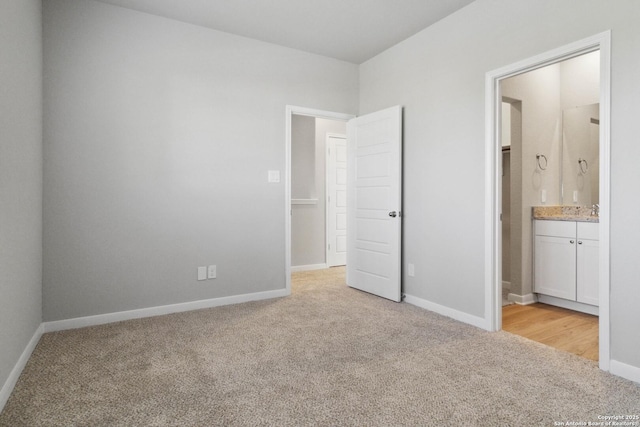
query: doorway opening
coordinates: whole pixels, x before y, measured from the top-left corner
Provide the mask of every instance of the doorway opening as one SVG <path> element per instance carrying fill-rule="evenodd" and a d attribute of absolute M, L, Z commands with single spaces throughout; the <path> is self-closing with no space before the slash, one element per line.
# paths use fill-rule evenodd
<path fill-rule="evenodd" d="M 350 287 L 398 302 L 401 300 L 401 258 L 402 144 L 402 106 L 394 106 L 355 118 L 349 115 L 325 112 L 298 107 L 287 107 L 286 170 L 285 218 L 286 236 L 286 291 L 291 294 L 292 248 L 292 199 L 292 145 L 294 130 L 294 120 L 299 116 L 348 122 L 348 145 L 343 152 L 346 156 L 346 193 L 346 251 L 348 255 L 346 275 L 346 283 Z M 329 132 L 324 137 L 332 137 Z"/>
<path fill-rule="evenodd" d="M 591 306 L 599 316 L 597 320 L 597 356 L 601 369 L 609 370 L 609 181 L 609 95 L 610 33 L 603 33 L 487 74 L 487 186 L 487 244 L 486 311 L 491 330 L 506 329 L 506 317 L 503 325 L 503 286 L 510 287 L 506 303 L 514 302 L 521 307 L 538 300 L 566 309 L 589 312 Z M 583 150 L 561 145 L 570 132 L 561 125 L 572 113 L 567 109 L 596 104 L 597 117 L 587 118 L 583 136 L 594 134 L 593 120 L 597 120 L 599 145 L 594 158 L 576 152 Z M 571 76 L 574 64 L 587 61 L 599 55 L 594 87 L 586 91 L 576 87 L 580 79 Z M 536 228 L 532 206 L 543 206 L 541 219 L 555 219 L 543 215 L 553 215 L 551 207 L 558 208 L 564 216 L 565 206 L 577 215 L 586 215 L 587 226 L 581 225 L 582 219 L 555 226 L 562 221 L 545 221 Z M 594 284 L 598 302 L 580 295 L 577 283 L 586 283 L 592 297 Z M 556 291 L 549 284 L 555 281 L 554 274 L 571 293 Z M 503 168 L 505 164 L 510 170 L 508 195 L 504 186 Z M 508 137 L 504 137 L 502 123 L 506 119 L 511 126 Z M 511 137 L 511 147 L 503 150 L 501 140 Z M 588 176 L 588 164 L 598 164 Z M 544 313 L 538 317 L 557 317 L 561 315 Z M 517 132 L 523 133 L 519 148 L 517 138 Z M 506 247 L 511 259 L 502 258 Z M 503 204 L 506 200 L 509 204 L 506 217 Z M 590 216 L 591 212 L 599 213 L 598 220 Z M 560 233 L 559 240 L 552 240 L 554 233 Z M 504 312 L 515 309 L 518 305 L 504 308 Z M 547 95 L 543 87 L 554 88 Z M 596 241 L 596 250 L 588 243 Z M 558 252 L 559 243 L 566 246 Z M 592 191 L 587 195 L 587 182 Z"/>
<path fill-rule="evenodd" d="M 285 236 L 286 287 L 289 294 L 291 290 L 291 273 L 329 268 L 329 263 L 336 260 L 327 258 L 328 236 L 328 177 L 327 173 L 331 160 L 328 150 L 329 145 L 334 145 L 341 139 L 346 142 L 346 123 L 353 115 L 293 106 L 286 106 L 286 160 L 285 183 Z M 333 235 L 338 235 L 342 232 L 334 230 L 343 224 L 337 219 L 330 224 L 334 226 Z M 334 201 L 342 195 L 334 195 Z"/>

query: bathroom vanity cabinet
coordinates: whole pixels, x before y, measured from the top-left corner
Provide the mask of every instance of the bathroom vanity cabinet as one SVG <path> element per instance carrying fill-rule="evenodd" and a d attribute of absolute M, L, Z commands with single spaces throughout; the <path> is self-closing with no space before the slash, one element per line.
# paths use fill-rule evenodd
<path fill-rule="evenodd" d="M 599 246 L 598 223 L 575 221 L 547 220 L 534 220 L 535 237 L 534 242 L 534 290 L 538 295 L 538 301 L 546 303 L 556 305 L 593 314 L 597 314 L 599 290 Z"/>

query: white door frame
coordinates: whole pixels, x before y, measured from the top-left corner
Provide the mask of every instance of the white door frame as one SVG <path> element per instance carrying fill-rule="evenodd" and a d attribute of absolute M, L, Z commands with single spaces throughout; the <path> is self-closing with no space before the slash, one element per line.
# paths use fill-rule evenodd
<path fill-rule="evenodd" d="M 596 50 L 600 51 L 600 178 L 599 274 L 599 367 L 607 372 L 610 368 L 610 243 L 610 63 L 611 37 L 610 30 L 599 34 L 487 73 L 485 81 L 485 115 L 486 121 L 485 132 L 485 255 L 485 309 L 486 329 L 496 331 L 501 329 L 502 313 L 500 288 L 501 284 L 501 226 L 500 215 L 501 211 L 500 164 L 500 136 L 499 109 L 501 105 L 500 82 L 504 79 L 533 70 Z"/>
<path fill-rule="evenodd" d="M 285 185 L 285 287 L 287 295 L 291 295 L 291 198 L 291 127 L 293 114 L 348 122 L 347 121 L 355 117 L 355 115 L 327 111 L 290 105 L 286 105 L 285 156 L 285 175 L 284 179 Z"/>
<path fill-rule="evenodd" d="M 329 195 L 329 176 L 330 164 L 329 166 L 330 158 L 329 153 L 325 149 L 325 261 L 328 266 L 329 264 L 329 243 L 328 245 L 329 237 L 329 201 L 328 203 Z M 346 134 L 331 133 L 327 133 L 325 139 L 325 147 L 328 147 L 328 143 L 330 138 L 338 138 L 346 140 L 347 137 Z"/>

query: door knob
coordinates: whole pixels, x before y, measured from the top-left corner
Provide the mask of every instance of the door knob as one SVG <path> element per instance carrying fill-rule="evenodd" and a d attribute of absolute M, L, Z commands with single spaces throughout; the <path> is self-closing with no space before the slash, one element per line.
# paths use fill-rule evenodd
<path fill-rule="evenodd" d="M 395 217 L 397 216 L 397 212 L 395 211 L 391 211 L 390 213 L 389 211 L 389 216 L 391 217 Z"/>

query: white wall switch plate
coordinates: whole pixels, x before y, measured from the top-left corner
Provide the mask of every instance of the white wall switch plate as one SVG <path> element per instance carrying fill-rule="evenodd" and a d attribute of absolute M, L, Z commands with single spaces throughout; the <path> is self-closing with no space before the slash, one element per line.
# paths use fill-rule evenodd
<path fill-rule="evenodd" d="M 208 278 L 211 279 L 215 279 L 217 275 L 217 270 L 216 265 L 209 265 L 208 268 Z"/>
<path fill-rule="evenodd" d="M 546 203 L 547 197 L 547 193 L 545 189 L 541 190 L 541 203 Z"/>
<path fill-rule="evenodd" d="M 268 182 L 271 183 L 279 183 L 280 181 L 280 171 L 278 170 L 269 170 L 268 173 Z"/>
<path fill-rule="evenodd" d="M 414 264 L 410 263 L 408 265 L 408 276 L 410 277 L 414 277 L 415 275 L 415 269 Z"/>
<path fill-rule="evenodd" d="M 197 276 L 199 281 L 204 280 L 206 280 L 207 276 L 207 268 L 203 266 L 202 267 L 198 267 L 198 276 Z"/>
<path fill-rule="evenodd" d="M 573 202 L 578 202 L 578 192 L 579 191 L 575 190 L 573 192 Z"/>

